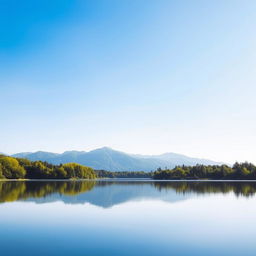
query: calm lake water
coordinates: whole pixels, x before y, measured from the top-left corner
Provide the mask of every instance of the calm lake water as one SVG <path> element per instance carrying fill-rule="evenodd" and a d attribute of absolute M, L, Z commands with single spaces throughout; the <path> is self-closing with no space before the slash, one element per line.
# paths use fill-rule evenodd
<path fill-rule="evenodd" d="M 0 182 L 0 241 L 1 255 L 89 255 L 109 255 L 113 256 L 132 255 L 215 255 L 256 255 L 256 196 L 256 183 L 252 182 L 166 182 L 132 180 L 110 180 L 106 181 L 56 181 Z"/>

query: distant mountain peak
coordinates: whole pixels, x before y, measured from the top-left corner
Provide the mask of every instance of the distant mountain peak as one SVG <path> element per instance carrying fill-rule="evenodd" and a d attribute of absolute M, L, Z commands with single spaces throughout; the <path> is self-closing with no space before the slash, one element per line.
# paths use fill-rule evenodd
<path fill-rule="evenodd" d="M 82 151 L 72 150 L 68 150 L 70 151 L 65 151 L 61 154 L 65 154 L 78 153 L 79 154 L 86 153 L 86 151 Z"/>
<path fill-rule="evenodd" d="M 109 147 L 106 147 L 106 146 L 91 151 L 117 151 Z M 118 151 L 117 152 L 118 152 Z"/>

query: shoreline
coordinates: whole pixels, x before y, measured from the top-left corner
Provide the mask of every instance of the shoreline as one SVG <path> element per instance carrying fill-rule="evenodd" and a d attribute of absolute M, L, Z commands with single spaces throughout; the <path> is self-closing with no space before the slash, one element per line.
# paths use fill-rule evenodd
<path fill-rule="evenodd" d="M 34 182 L 32 181 L 39 182 L 37 181 L 46 182 L 51 182 L 55 181 L 60 182 L 64 182 L 78 181 L 76 182 L 85 181 L 132 181 L 136 181 L 155 182 L 256 182 L 256 178 L 255 180 L 249 179 L 248 180 L 242 179 L 244 180 L 239 179 L 227 180 L 221 179 L 217 180 L 205 179 L 172 179 L 165 180 L 161 179 L 139 178 L 99 178 L 97 179 L 0 179 L 0 182 L 4 182 L 8 181 L 12 182 L 13 181 L 27 181 Z"/>

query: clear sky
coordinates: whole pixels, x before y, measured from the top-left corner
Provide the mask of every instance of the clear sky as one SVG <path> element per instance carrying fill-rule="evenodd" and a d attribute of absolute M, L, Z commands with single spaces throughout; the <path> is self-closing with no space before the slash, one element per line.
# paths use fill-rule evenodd
<path fill-rule="evenodd" d="M 101 0 L 37 0 L 0 0 L 0 105 L 1 109 L 0 142 L 0 151 L 7 153 L 42 150 L 56 152 L 62 152 L 66 150 L 88 150 L 103 146 L 107 146 L 130 153 L 155 154 L 166 152 L 174 152 L 231 163 L 235 161 L 250 161 L 256 164 L 256 0 L 177 1 L 167 0 Z"/>

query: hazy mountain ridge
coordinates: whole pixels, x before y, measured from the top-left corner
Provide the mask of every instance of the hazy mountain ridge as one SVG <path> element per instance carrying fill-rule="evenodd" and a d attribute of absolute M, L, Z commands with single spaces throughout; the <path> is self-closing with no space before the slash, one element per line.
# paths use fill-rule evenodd
<path fill-rule="evenodd" d="M 54 164 L 66 163 L 73 162 L 77 163 L 91 167 L 95 169 L 102 169 L 110 171 L 155 171 L 158 167 L 165 168 L 172 168 L 178 165 L 190 165 L 203 164 L 208 165 L 221 164 L 223 163 L 215 162 L 210 160 L 204 159 L 200 159 L 188 157 L 184 155 L 173 153 L 167 153 L 159 155 L 133 155 L 111 149 L 111 148 L 104 147 L 98 149 L 87 152 L 83 151 L 67 151 L 61 154 L 41 151 L 30 153 L 31 152 L 20 153 L 12 155 L 14 157 L 26 158 L 33 161 L 39 160 L 48 162 Z"/>
<path fill-rule="evenodd" d="M 150 158 L 162 160 L 175 163 L 175 165 L 195 165 L 196 163 L 201 164 L 207 165 L 224 164 L 222 163 L 206 159 L 199 158 L 195 158 L 189 157 L 185 155 L 174 153 L 163 153 L 165 154 L 155 155 L 134 155 L 135 157 L 140 158 Z"/>

